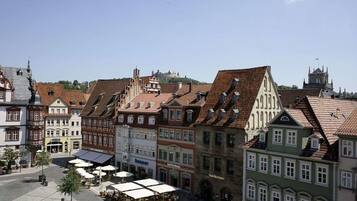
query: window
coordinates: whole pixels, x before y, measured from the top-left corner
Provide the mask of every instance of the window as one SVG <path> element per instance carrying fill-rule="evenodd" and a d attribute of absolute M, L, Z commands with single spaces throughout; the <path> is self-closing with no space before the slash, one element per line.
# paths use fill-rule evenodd
<path fill-rule="evenodd" d="M 181 120 L 181 110 L 176 110 L 176 120 Z"/>
<path fill-rule="evenodd" d="M 273 190 L 271 196 L 271 200 L 274 201 L 281 201 L 281 192 L 277 190 Z"/>
<path fill-rule="evenodd" d="M 5 137 L 5 141 L 19 141 L 19 129 L 7 129 L 6 132 Z"/>
<path fill-rule="evenodd" d="M 150 116 L 149 119 L 148 124 L 151 125 L 155 125 L 155 116 Z"/>
<path fill-rule="evenodd" d="M 222 133 L 215 133 L 215 144 L 216 146 L 220 146 L 222 143 Z"/>
<path fill-rule="evenodd" d="M 168 110 L 167 109 L 163 109 L 163 119 L 166 120 L 168 119 Z"/>
<path fill-rule="evenodd" d="M 281 145 L 282 143 L 282 130 L 280 129 L 273 129 L 273 137 L 272 141 L 273 139 L 273 144 L 277 144 Z"/>
<path fill-rule="evenodd" d="M 324 186 L 328 185 L 328 165 L 322 164 L 316 164 L 316 184 Z"/>
<path fill-rule="evenodd" d="M 293 130 L 287 130 L 287 134 L 286 143 L 288 146 L 296 146 L 297 142 L 296 143 L 297 139 L 297 132 Z"/>
<path fill-rule="evenodd" d="M 210 160 L 208 156 L 203 156 L 203 169 L 205 170 L 209 170 L 210 168 Z"/>
<path fill-rule="evenodd" d="M 186 118 L 187 122 L 192 122 L 193 118 L 193 110 L 187 110 L 187 120 Z"/>
<path fill-rule="evenodd" d="M 279 176 L 281 175 L 281 158 L 279 157 L 272 157 L 272 175 Z"/>
<path fill-rule="evenodd" d="M 132 124 L 134 120 L 134 119 L 133 115 L 128 115 L 127 119 L 127 123 Z"/>
<path fill-rule="evenodd" d="M 352 189 L 352 173 L 350 172 L 345 171 L 341 171 L 341 187 Z"/>
<path fill-rule="evenodd" d="M 234 160 L 227 160 L 226 169 L 227 167 L 227 174 L 230 175 L 234 175 Z"/>
<path fill-rule="evenodd" d="M 319 149 L 319 139 L 317 138 L 312 138 L 311 141 L 311 149 Z"/>
<path fill-rule="evenodd" d="M 138 116 L 138 124 L 144 124 L 144 117 L 145 116 L 142 115 Z"/>
<path fill-rule="evenodd" d="M 248 182 L 247 187 L 247 199 L 251 200 L 255 200 L 255 194 L 256 196 L 255 188 L 255 184 L 251 182 Z"/>
<path fill-rule="evenodd" d="M 122 114 L 121 113 L 118 117 L 118 121 L 119 123 L 123 123 L 124 121 L 124 115 Z"/>
<path fill-rule="evenodd" d="M 343 140 L 341 141 L 342 145 L 342 156 L 349 157 L 353 157 L 353 142 L 348 140 Z"/>
<path fill-rule="evenodd" d="M 261 132 L 259 135 L 259 142 L 264 143 L 265 143 L 265 140 L 266 136 L 265 132 Z"/>
<path fill-rule="evenodd" d="M 0 91 L 0 101 L 3 102 L 4 102 L 6 98 L 5 97 L 5 91 L 1 90 Z"/>
<path fill-rule="evenodd" d="M 227 140 L 226 138 L 227 142 L 227 147 L 233 148 L 235 144 L 235 135 L 233 134 L 227 134 Z"/>
<path fill-rule="evenodd" d="M 268 156 L 266 155 L 259 155 L 259 171 L 263 173 L 267 173 L 268 171 Z"/>
<path fill-rule="evenodd" d="M 214 171 L 217 172 L 221 172 L 221 159 L 219 158 L 214 158 Z"/>
<path fill-rule="evenodd" d="M 295 195 L 291 193 L 286 193 L 285 196 L 285 201 L 295 201 Z"/>
<path fill-rule="evenodd" d="M 258 199 L 258 201 L 267 201 L 267 187 L 265 186 L 259 186 Z"/>
<path fill-rule="evenodd" d="M 256 154 L 254 153 L 249 153 L 248 151 L 247 156 L 248 160 L 247 167 L 248 170 L 255 170 L 256 164 Z"/>
<path fill-rule="evenodd" d="M 286 159 L 285 162 L 285 176 L 286 178 L 295 179 L 295 161 L 290 159 Z"/>
<path fill-rule="evenodd" d="M 205 145 L 209 145 L 210 143 L 210 132 L 206 131 L 204 131 L 203 134 L 203 142 Z"/>
<path fill-rule="evenodd" d="M 300 180 L 306 182 L 311 182 L 311 162 L 300 161 Z"/>
<path fill-rule="evenodd" d="M 6 117 L 6 121 L 20 121 L 20 110 L 8 110 L 7 113 Z"/>
<path fill-rule="evenodd" d="M 193 131 L 189 130 L 183 130 L 183 141 L 193 142 Z"/>
<path fill-rule="evenodd" d="M 183 164 L 192 165 L 192 154 L 187 153 L 183 153 L 183 162 L 182 160 Z"/>

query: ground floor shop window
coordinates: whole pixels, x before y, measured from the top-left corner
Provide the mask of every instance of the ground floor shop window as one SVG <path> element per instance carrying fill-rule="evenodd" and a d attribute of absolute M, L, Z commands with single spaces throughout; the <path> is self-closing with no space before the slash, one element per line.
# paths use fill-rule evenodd
<path fill-rule="evenodd" d="M 191 175 L 187 174 L 182 174 L 181 178 L 182 182 L 182 187 L 184 190 L 191 191 Z"/>
<path fill-rule="evenodd" d="M 73 144 L 73 149 L 80 149 L 80 142 L 78 141 L 74 141 Z"/>
<path fill-rule="evenodd" d="M 165 182 L 166 184 L 167 180 L 167 171 L 163 169 L 160 169 L 159 172 L 159 179 L 161 182 Z"/>

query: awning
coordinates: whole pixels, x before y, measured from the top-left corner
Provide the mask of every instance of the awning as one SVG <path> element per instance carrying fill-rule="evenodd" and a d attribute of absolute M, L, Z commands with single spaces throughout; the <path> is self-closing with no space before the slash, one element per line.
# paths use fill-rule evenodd
<path fill-rule="evenodd" d="M 74 155 L 74 156 L 78 157 L 87 153 L 89 151 L 85 150 L 80 150 L 72 155 Z"/>
<path fill-rule="evenodd" d="M 113 185 L 111 186 L 120 192 L 130 191 L 131 190 L 142 189 L 143 187 L 137 184 L 131 182 L 125 183 Z"/>
<path fill-rule="evenodd" d="M 139 199 L 153 196 L 155 195 L 154 192 L 151 191 L 147 189 L 137 189 L 139 190 L 127 191 L 123 193 L 125 194 L 136 200 L 137 199 Z"/>
<path fill-rule="evenodd" d="M 151 178 L 147 179 L 146 179 L 134 181 L 136 183 L 145 187 L 157 185 L 161 184 L 163 182 L 160 182 L 154 179 L 149 179 Z"/>
<path fill-rule="evenodd" d="M 166 184 L 161 184 L 163 185 L 160 185 L 148 187 L 149 189 L 160 194 L 165 193 L 177 191 L 175 190 L 177 189 L 171 186 Z"/>
<path fill-rule="evenodd" d="M 76 153 L 73 155 L 79 158 L 84 160 L 89 161 L 96 163 L 102 164 L 104 163 L 113 157 L 113 155 L 106 154 L 93 151 L 85 150 L 81 150 Z"/>

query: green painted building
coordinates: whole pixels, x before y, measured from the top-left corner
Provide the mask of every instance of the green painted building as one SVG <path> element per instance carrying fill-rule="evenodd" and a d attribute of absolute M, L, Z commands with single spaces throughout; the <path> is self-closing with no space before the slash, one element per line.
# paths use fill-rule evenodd
<path fill-rule="evenodd" d="M 262 130 L 260 134 L 250 141 L 244 147 L 244 174 L 243 200 L 252 201 L 254 200 L 263 201 L 332 201 L 337 199 L 336 180 L 336 175 L 338 166 L 337 159 L 337 143 L 330 144 L 325 135 L 323 130 L 319 125 L 319 121 L 314 114 L 314 109 L 285 109 L 272 120 L 269 125 L 267 130 Z"/>

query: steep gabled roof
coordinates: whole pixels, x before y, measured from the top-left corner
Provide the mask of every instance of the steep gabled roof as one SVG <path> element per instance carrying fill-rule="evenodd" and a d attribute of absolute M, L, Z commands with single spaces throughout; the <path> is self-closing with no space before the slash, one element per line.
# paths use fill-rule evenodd
<path fill-rule="evenodd" d="M 265 73 L 270 70 L 270 66 L 265 66 L 261 67 L 257 67 L 248 69 L 226 70 L 219 71 L 212 85 L 205 103 L 200 112 L 197 123 L 202 125 L 223 126 L 234 128 L 240 128 L 244 129 L 250 116 L 257 95 L 264 79 Z M 236 91 L 240 94 L 237 103 L 233 103 L 232 100 Z M 225 102 L 221 105 L 220 98 L 223 92 L 226 95 Z M 233 115 L 234 111 L 239 111 L 239 117 L 232 120 L 231 118 Z M 225 114 L 222 118 L 218 118 L 221 110 L 225 110 Z M 212 117 L 208 119 L 208 112 L 213 109 L 214 111 Z M 233 82 L 238 81 L 238 84 L 234 86 Z"/>
<path fill-rule="evenodd" d="M 336 135 L 354 136 L 353 137 L 357 136 L 357 109 L 356 107 L 347 119 L 338 129 L 336 133 Z"/>
<path fill-rule="evenodd" d="M 320 132 L 330 145 L 334 144 L 338 138 L 335 134 L 337 130 L 344 122 L 349 116 L 354 109 L 357 108 L 357 102 L 355 101 L 325 98 L 314 97 L 306 96 L 296 107 L 302 110 L 306 117 L 315 129 L 313 130 Z"/>
<path fill-rule="evenodd" d="M 299 109 L 286 109 L 284 110 L 288 112 L 287 113 L 304 127 L 307 128 L 311 128 L 313 127 L 309 121 L 307 119 L 303 112 Z"/>
<path fill-rule="evenodd" d="M 32 75 L 31 71 L 26 68 L 10 67 L 5 67 L 1 66 L 1 70 L 6 78 L 10 81 L 14 90 L 13 95 L 13 101 L 18 102 L 28 103 L 30 101 L 32 94 L 31 95 L 30 85 L 30 81 L 29 79 Z"/>
<path fill-rule="evenodd" d="M 98 80 L 88 100 L 86 105 L 81 114 L 81 116 L 88 117 L 101 117 L 105 118 L 114 114 L 116 103 L 122 94 L 131 82 L 132 78 L 125 78 L 121 79 Z"/>

